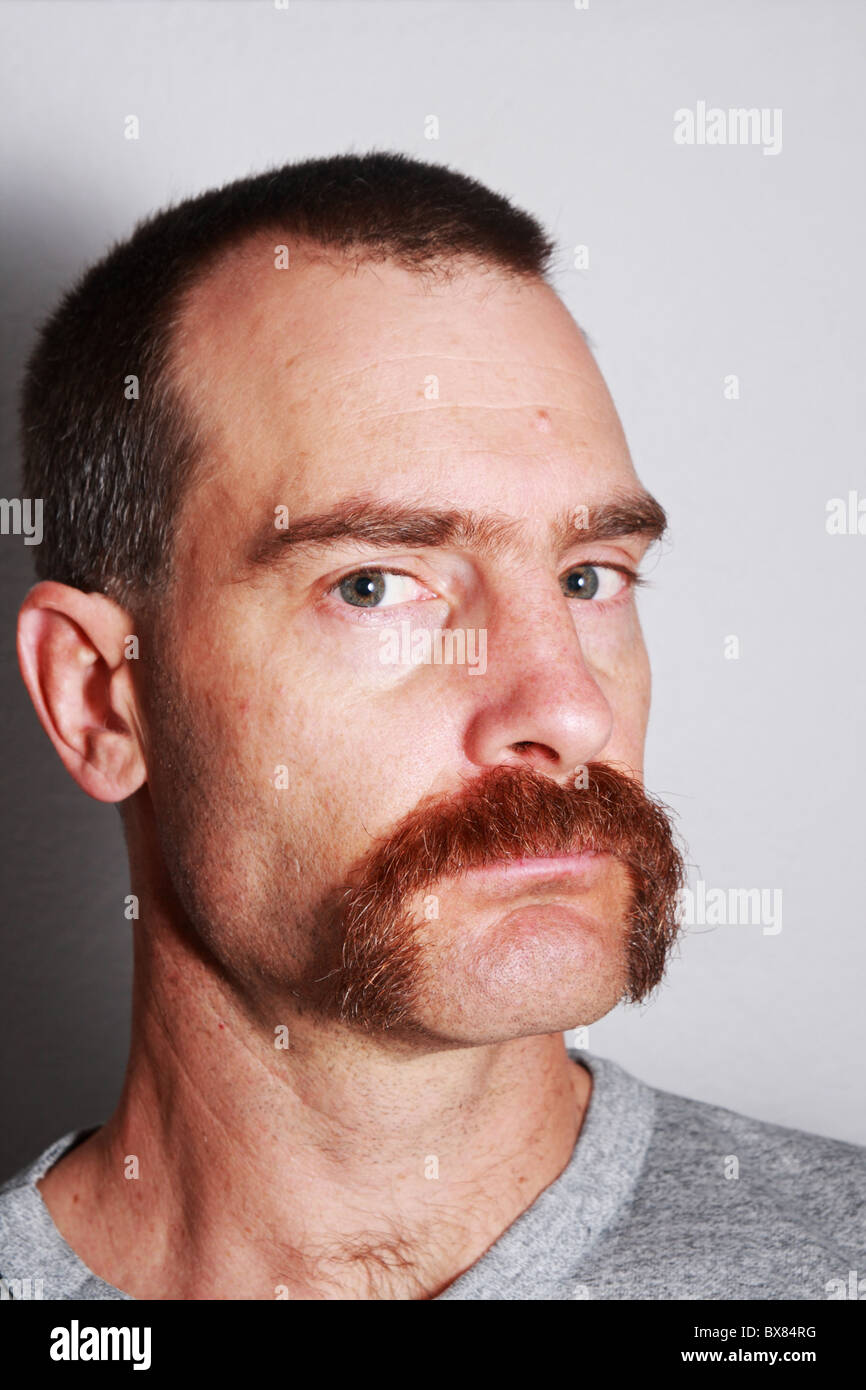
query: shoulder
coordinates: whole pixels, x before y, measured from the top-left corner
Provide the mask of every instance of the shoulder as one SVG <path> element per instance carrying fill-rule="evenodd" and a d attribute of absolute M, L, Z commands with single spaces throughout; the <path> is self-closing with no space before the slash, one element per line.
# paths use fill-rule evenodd
<path fill-rule="evenodd" d="M 603 1059 L 599 1080 L 608 1078 L 611 1067 L 637 1089 L 649 1114 L 646 1143 L 628 1203 L 619 1212 L 610 1234 L 620 1263 L 629 1268 L 649 1297 L 849 1298 L 852 1270 L 856 1281 L 866 1274 L 866 1147 L 757 1119 L 732 1110 L 637 1082 L 619 1067 Z"/>
<path fill-rule="evenodd" d="M 87 1287 L 94 1279 L 66 1244 L 54 1223 L 36 1184 L 61 1157 L 93 1131 L 85 1129 L 71 1132 L 57 1140 L 0 1186 L 0 1298 L 16 1300 L 94 1297 Z"/>
<path fill-rule="evenodd" d="M 14 1222 L 15 1214 L 32 1199 L 33 1193 L 38 1197 L 37 1183 L 59 1159 L 89 1134 L 92 1130 L 77 1130 L 68 1133 L 55 1141 L 17 1172 L 0 1184 L 0 1233 L 10 1230 Z"/>
<path fill-rule="evenodd" d="M 653 1143 L 657 1160 L 664 1164 L 666 1153 L 671 1167 L 683 1181 L 691 1172 L 697 1180 L 715 1175 L 727 1182 L 745 1181 L 753 1189 L 763 1191 L 767 1199 L 783 1206 L 794 1200 L 805 1203 L 800 1209 L 802 1216 L 811 1215 L 830 1226 L 866 1215 L 866 1147 L 761 1120 L 712 1104 L 656 1089 Z"/>

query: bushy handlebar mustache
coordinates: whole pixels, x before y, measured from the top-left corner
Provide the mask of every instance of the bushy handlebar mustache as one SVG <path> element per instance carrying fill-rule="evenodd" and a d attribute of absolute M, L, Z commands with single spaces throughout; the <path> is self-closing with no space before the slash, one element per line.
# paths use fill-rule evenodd
<path fill-rule="evenodd" d="M 411 1020 L 419 981 L 417 927 L 405 909 L 409 900 L 436 881 L 499 862 L 528 857 L 546 857 L 590 851 L 612 855 L 626 867 L 633 893 L 626 944 L 628 964 L 627 996 L 635 1003 L 645 998 L 661 980 L 678 929 L 677 908 L 685 876 L 684 857 L 677 844 L 670 809 L 646 792 L 637 777 L 608 763 L 590 762 L 565 784 L 532 769 L 505 765 L 490 768 L 449 795 L 430 794 L 393 829 L 379 838 L 349 873 L 339 911 L 343 945 L 341 966 L 329 979 L 340 1018 L 368 1029 L 396 1028 Z"/>

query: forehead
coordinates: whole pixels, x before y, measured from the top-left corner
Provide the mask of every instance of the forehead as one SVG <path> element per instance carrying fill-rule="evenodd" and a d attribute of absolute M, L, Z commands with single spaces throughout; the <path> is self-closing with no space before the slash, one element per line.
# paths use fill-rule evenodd
<path fill-rule="evenodd" d="M 175 369 L 183 392 L 193 401 L 210 437 L 197 500 L 219 506 L 272 507 L 274 499 L 303 504 L 337 500 L 349 492 L 440 491 L 451 501 L 482 508 L 487 500 L 520 511 L 542 486 L 571 475 L 580 501 L 598 498 L 635 477 L 618 416 L 581 331 L 553 290 L 541 281 L 519 279 L 501 270 L 463 263 L 448 280 L 432 280 L 388 261 L 354 263 L 302 246 L 292 246 L 284 269 L 277 252 L 278 235 L 256 237 L 228 256 L 187 296 L 177 339 Z"/>

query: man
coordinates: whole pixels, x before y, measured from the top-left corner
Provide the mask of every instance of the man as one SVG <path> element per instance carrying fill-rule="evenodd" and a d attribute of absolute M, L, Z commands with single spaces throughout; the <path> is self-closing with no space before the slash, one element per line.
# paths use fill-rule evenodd
<path fill-rule="evenodd" d="M 586 342 L 547 279 L 554 247 L 534 220 L 473 180 L 396 154 L 309 161 L 216 190 L 157 215 L 86 274 L 45 326 L 28 368 L 23 405 L 26 494 L 45 499 L 39 580 L 20 611 L 20 667 L 40 719 L 68 771 L 92 798 L 119 804 L 129 850 L 136 961 L 132 1042 L 123 1096 L 106 1125 L 63 1137 L 3 1190 L 0 1271 L 8 1283 L 41 1276 L 46 1298 L 159 1299 L 826 1298 L 829 1281 L 862 1266 L 862 1149 L 761 1123 L 651 1089 L 609 1061 L 565 1048 L 562 1034 L 654 989 L 673 944 L 683 865 L 667 813 L 641 786 L 651 680 L 634 600 L 642 557 L 665 528 L 664 510 L 638 483 L 615 410 Z"/>

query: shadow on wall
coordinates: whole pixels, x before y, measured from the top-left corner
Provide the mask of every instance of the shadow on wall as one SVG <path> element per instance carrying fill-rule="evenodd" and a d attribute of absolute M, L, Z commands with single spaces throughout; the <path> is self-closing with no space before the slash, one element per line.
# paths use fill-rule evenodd
<path fill-rule="evenodd" d="M 70 779 L 41 728 L 19 674 L 15 642 L 17 611 L 34 579 L 34 549 L 21 535 L 0 534 L 0 699 L 3 712 L 0 813 L 0 884 L 3 908 L 0 918 L 0 1018 L 3 1022 L 3 1059 L 0 1076 L 0 1182 L 64 1133 L 108 1119 L 119 1095 L 128 1044 L 132 955 L 131 925 L 122 915 L 129 879 L 121 823 L 115 806 L 94 802 Z M 21 497 L 20 452 L 17 435 L 17 394 L 21 373 L 39 322 L 82 270 L 110 241 L 105 225 L 98 227 L 89 208 L 86 226 L 73 209 L 54 210 L 41 203 L 38 209 L 21 208 L 7 224 L 0 264 L 7 312 L 0 328 L 3 361 L 0 373 L 0 497 Z"/>

